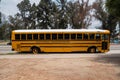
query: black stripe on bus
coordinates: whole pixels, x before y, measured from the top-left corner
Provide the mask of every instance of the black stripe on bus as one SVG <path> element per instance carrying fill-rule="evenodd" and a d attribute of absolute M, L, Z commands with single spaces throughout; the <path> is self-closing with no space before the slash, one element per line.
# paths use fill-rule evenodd
<path fill-rule="evenodd" d="M 50 44 L 48 45 L 53 44 L 102 44 L 100 43 L 20 43 L 23 44 L 34 44 L 32 45 L 37 44 Z"/>
<path fill-rule="evenodd" d="M 101 44 L 101 42 L 92 42 L 94 43 L 90 42 L 92 43 L 85 42 L 73 43 L 75 42 L 70 43 L 72 42 L 66 42 L 62 41 L 64 42 L 42 42 L 30 43 L 19 43 L 22 44 L 34 44 L 32 45 L 37 44 Z"/>
<path fill-rule="evenodd" d="M 82 40 L 77 39 L 79 40 L 75 39 L 75 40 L 74 39 L 66 40 L 60 39 L 62 40 L 55 39 L 57 40 L 50 40 L 52 39 L 48 40 L 44 39 L 45 40 L 13 40 L 11 41 L 100 41 L 102 40 L 97 40 L 93 39 L 95 40 L 89 40 L 91 39 L 86 40 L 80 39 Z"/>

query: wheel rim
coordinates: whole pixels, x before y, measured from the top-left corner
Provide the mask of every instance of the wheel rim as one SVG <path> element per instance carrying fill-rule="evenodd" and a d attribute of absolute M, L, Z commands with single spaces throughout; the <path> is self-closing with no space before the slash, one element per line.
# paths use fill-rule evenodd
<path fill-rule="evenodd" d="M 95 49 L 93 47 L 91 50 L 91 53 L 95 53 Z"/>
<path fill-rule="evenodd" d="M 96 52 L 96 48 L 90 48 L 89 51 L 91 53 L 95 53 Z"/>
<path fill-rule="evenodd" d="M 39 49 L 35 48 L 33 50 L 32 48 L 33 54 L 38 54 L 38 50 Z"/>

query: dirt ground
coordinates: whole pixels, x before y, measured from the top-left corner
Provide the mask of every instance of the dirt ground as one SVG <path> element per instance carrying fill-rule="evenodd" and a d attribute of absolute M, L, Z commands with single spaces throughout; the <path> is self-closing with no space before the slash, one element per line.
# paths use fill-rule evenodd
<path fill-rule="evenodd" d="M 45 58 L 40 58 L 34 59 L 36 58 L 18 59 L 10 59 L 4 58 L 6 59 L 0 59 L 0 80 L 120 80 L 120 66 L 119 61 L 120 63 L 120 58 L 109 58 L 111 59 L 103 58 L 91 58 L 93 57 L 87 58 L 82 58 L 82 57 L 80 58 Z M 114 61 L 116 62 L 118 63 L 114 63 Z"/>

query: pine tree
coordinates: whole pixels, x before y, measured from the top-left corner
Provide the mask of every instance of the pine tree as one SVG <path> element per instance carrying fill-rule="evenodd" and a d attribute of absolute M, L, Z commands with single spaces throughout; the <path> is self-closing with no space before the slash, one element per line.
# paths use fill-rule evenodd
<path fill-rule="evenodd" d="M 1 17 L 1 11 L 0 14 L 0 25 L 2 23 L 1 19 L 2 15 Z M 1 2 L 1 0 L 0 0 L 0 4 Z"/>
<path fill-rule="evenodd" d="M 48 29 L 52 27 L 50 18 L 51 14 L 51 7 L 52 9 L 51 4 L 52 1 L 50 0 L 41 0 L 39 4 L 38 3 L 37 12 L 37 16 L 38 26 L 42 29 Z"/>
<path fill-rule="evenodd" d="M 23 27 L 26 29 L 30 28 L 29 27 L 30 18 L 29 20 L 30 15 L 30 11 L 31 5 L 29 0 L 24 0 L 20 2 L 17 6 L 20 12 L 19 14 L 21 15 L 24 25 Z"/>
<path fill-rule="evenodd" d="M 51 15 L 49 17 L 51 25 L 51 29 L 59 29 L 59 9 L 54 1 L 53 3 L 52 1 L 51 8 Z"/>
<path fill-rule="evenodd" d="M 37 26 L 37 7 L 35 3 L 31 6 L 30 11 L 30 17 L 29 15 L 30 22 L 30 28 L 32 29 L 36 29 L 37 28 L 36 24 Z"/>
<path fill-rule="evenodd" d="M 58 18 L 59 24 L 58 22 L 59 29 L 66 29 L 68 26 L 68 21 L 67 8 L 66 9 L 67 5 L 67 0 L 57 0 L 58 4 L 57 6 L 59 7 L 59 13 Z"/>
<path fill-rule="evenodd" d="M 120 32 L 120 1 L 118 0 L 106 0 L 106 6 L 108 13 L 115 17 L 116 18 L 119 25 L 119 34 Z"/>

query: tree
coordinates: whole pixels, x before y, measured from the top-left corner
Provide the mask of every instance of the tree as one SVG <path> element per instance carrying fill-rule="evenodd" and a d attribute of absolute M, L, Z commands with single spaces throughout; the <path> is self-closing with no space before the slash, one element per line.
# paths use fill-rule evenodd
<path fill-rule="evenodd" d="M 93 7 L 95 14 L 93 16 L 102 23 L 101 28 L 104 29 L 108 29 L 107 24 L 108 17 L 108 13 L 105 11 L 105 7 L 104 4 L 105 4 L 103 0 L 97 0 L 93 3 Z"/>
<path fill-rule="evenodd" d="M 51 29 L 59 29 L 59 9 L 54 1 L 53 3 L 52 1 L 51 8 L 51 15 L 49 17 L 51 24 Z"/>
<path fill-rule="evenodd" d="M 73 10 L 71 17 L 72 20 L 71 20 L 73 24 L 73 28 L 78 28 L 76 29 L 81 28 L 88 28 L 88 27 L 91 23 L 90 22 L 92 18 L 91 13 L 90 15 L 90 11 L 92 7 L 93 6 L 89 5 L 89 0 L 84 1 L 86 0 L 80 0 L 82 1 L 78 0 L 72 5 L 71 5 L 73 9 L 72 12 Z"/>
<path fill-rule="evenodd" d="M 30 23 L 30 28 L 32 29 L 36 29 L 37 27 L 37 7 L 35 3 L 31 6 L 30 11 L 29 19 Z"/>
<path fill-rule="evenodd" d="M 48 29 L 52 27 L 50 18 L 51 14 L 52 5 L 51 7 L 52 3 L 52 1 L 50 0 L 41 0 L 38 5 L 37 8 L 37 20 L 39 28 L 44 29 Z"/>
<path fill-rule="evenodd" d="M 2 23 L 1 16 L 2 18 L 1 13 L 1 11 L 0 14 L 0 24 Z"/>
<path fill-rule="evenodd" d="M 2 23 L 1 18 L 1 11 L 0 14 L 0 23 Z M 1 2 L 1 0 L 0 0 L 0 4 Z"/>
<path fill-rule="evenodd" d="M 73 20 L 76 13 L 75 10 L 76 10 L 75 5 L 76 4 L 71 1 L 70 0 L 67 4 L 66 8 L 67 12 L 66 10 L 68 17 L 68 24 L 72 27 L 70 28 L 75 28 L 74 20 Z"/>
<path fill-rule="evenodd" d="M 110 14 L 117 18 L 117 21 L 119 25 L 119 33 L 120 31 L 120 1 L 118 0 L 106 0 L 106 6 L 107 10 L 109 13 Z"/>
<path fill-rule="evenodd" d="M 9 26 L 11 30 L 22 29 L 26 28 L 22 26 L 24 26 L 24 22 L 23 22 L 19 13 L 18 12 L 15 16 L 14 14 L 14 18 L 13 16 L 9 16 Z"/>
<path fill-rule="evenodd" d="M 67 8 L 66 9 L 67 4 L 67 0 L 56 0 L 58 4 L 57 6 L 59 7 L 59 12 L 58 19 L 59 25 L 59 29 L 66 29 L 68 26 L 68 21 Z"/>
<path fill-rule="evenodd" d="M 116 17 L 110 14 L 108 15 L 107 24 L 107 28 L 111 33 L 111 37 L 113 38 L 118 34 L 116 32 L 117 20 L 118 19 L 114 18 Z"/>
<path fill-rule="evenodd" d="M 6 40 L 10 39 L 10 33 L 8 25 L 9 27 L 9 23 L 7 21 L 3 21 L 5 22 L 1 25 L 0 30 L 0 40 Z"/>
<path fill-rule="evenodd" d="M 105 8 L 105 4 L 104 0 L 95 0 L 97 1 L 93 3 L 93 7 L 95 14 L 93 16 L 102 23 L 101 28 L 101 29 L 105 29 L 110 30 L 112 36 L 113 33 L 114 34 L 116 27 L 116 22 L 117 22 L 115 17 L 108 13 Z"/>
<path fill-rule="evenodd" d="M 120 1 L 118 0 L 106 0 L 106 7 L 108 11 L 108 12 L 117 17 L 120 18 Z"/>
<path fill-rule="evenodd" d="M 4 31 L 4 30 L 2 26 L 0 28 L 0 40 L 3 40 L 4 38 L 4 33 L 3 35 Z"/>
<path fill-rule="evenodd" d="M 29 20 L 30 15 L 30 11 L 31 5 L 29 0 L 24 0 L 20 2 L 17 6 L 20 12 L 21 13 L 19 13 L 22 18 L 24 25 L 23 27 L 26 29 L 29 29 L 29 25 L 30 19 Z"/>

